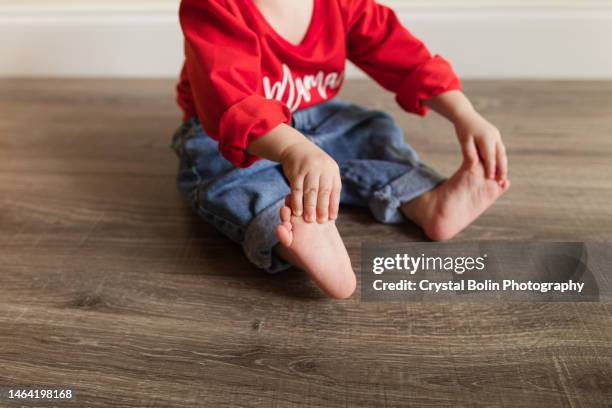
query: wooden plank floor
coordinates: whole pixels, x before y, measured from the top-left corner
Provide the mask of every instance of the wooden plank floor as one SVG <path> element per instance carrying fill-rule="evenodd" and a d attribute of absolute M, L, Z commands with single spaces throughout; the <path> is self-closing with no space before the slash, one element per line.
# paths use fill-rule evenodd
<path fill-rule="evenodd" d="M 343 302 L 326 300 L 299 270 L 272 277 L 253 269 L 235 246 L 189 212 L 174 186 L 176 161 L 168 142 L 178 120 L 171 80 L 0 80 L 0 385 L 66 386 L 75 390 L 79 407 L 405 407 L 503 406 L 508 407 L 612 407 L 612 304 L 365 304 L 356 296 Z M 481 111 L 500 127 L 509 146 L 512 190 L 457 240 L 612 240 L 612 82 L 509 82 L 466 82 L 466 90 Z M 345 98 L 391 111 L 407 131 L 407 138 L 429 162 L 448 175 L 461 159 L 450 125 L 433 115 L 423 119 L 399 113 L 390 97 L 368 82 L 349 82 L 344 89 Z M 339 226 L 358 269 L 360 241 L 374 237 L 381 241 L 425 239 L 414 226 L 378 226 L 364 210 L 348 209 L 341 214 Z"/>

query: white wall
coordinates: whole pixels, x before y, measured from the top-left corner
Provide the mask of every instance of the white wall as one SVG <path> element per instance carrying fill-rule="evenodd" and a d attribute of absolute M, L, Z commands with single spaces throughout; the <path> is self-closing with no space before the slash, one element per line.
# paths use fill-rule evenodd
<path fill-rule="evenodd" d="M 382 0 L 396 9 L 402 21 L 434 51 L 450 59 L 463 78 L 612 78 L 612 0 Z M 181 35 L 176 16 L 178 0 L 110 0 L 95 3 L 87 0 L 0 0 L 0 76 L 136 76 L 141 77 L 176 76 L 182 57 Z"/>

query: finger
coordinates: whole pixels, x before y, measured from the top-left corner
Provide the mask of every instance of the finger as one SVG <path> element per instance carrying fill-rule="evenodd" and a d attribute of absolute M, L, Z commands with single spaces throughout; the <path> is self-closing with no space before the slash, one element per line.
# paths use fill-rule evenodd
<path fill-rule="evenodd" d="M 303 210 L 303 190 L 304 176 L 298 176 L 291 181 L 291 207 L 292 211 L 295 216 L 302 216 Z"/>
<path fill-rule="evenodd" d="M 339 211 L 340 200 L 341 194 L 341 181 L 339 177 L 335 181 L 330 195 L 329 212 L 329 220 L 333 220 L 337 219 Z"/>
<path fill-rule="evenodd" d="M 469 138 L 469 139 L 462 143 L 461 147 L 465 165 L 470 169 L 474 167 L 479 161 L 477 149 L 473 138 Z"/>
<path fill-rule="evenodd" d="M 504 180 L 507 178 L 508 168 L 508 161 L 506 151 L 503 143 L 499 142 L 496 149 L 497 155 L 497 163 L 498 169 L 499 179 Z"/>
<path fill-rule="evenodd" d="M 311 222 L 315 221 L 316 217 L 316 207 L 318 195 L 319 181 L 319 175 L 315 174 L 309 173 L 306 177 L 304 181 L 304 195 L 303 199 L 304 213 L 304 218 L 306 222 Z"/>
<path fill-rule="evenodd" d="M 286 207 L 292 208 L 291 207 L 291 194 L 290 194 L 286 196 L 284 202 Z"/>
<path fill-rule="evenodd" d="M 316 212 L 317 218 L 317 223 L 323 223 L 328 221 L 329 215 L 329 211 L 330 195 L 332 190 L 333 184 L 332 179 L 328 177 L 321 177 L 319 183 L 319 188 L 318 192 Z"/>
<path fill-rule="evenodd" d="M 478 143 L 478 149 L 484 163 L 486 178 L 494 178 L 496 165 L 495 160 L 495 144 L 480 140 Z"/>

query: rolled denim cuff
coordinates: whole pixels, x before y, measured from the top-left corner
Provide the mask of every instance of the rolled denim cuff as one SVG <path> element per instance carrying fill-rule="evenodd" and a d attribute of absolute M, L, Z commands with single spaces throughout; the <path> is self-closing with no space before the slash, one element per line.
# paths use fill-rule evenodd
<path fill-rule="evenodd" d="M 280 223 L 279 212 L 280 208 L 284 205 L 284 198 L 276 203 L 270 206 L 256 216 L 249 224 L 245 232 L 244 240 L 242 244 L 244 252 L 247 257 L 253 264 L 269 273 L 274 274 L 290 268 L 292 265 L 275 254 L 273 248 L 280 242 L 276 236 L 274 227 Z"/>
<path fill-rule="evenodd" d="M 412 200 L 433 189 L 446 180 L 446 179 L 424 163 L 420 163 L 404 175 L 393 180 L 383 187 L 374 192 L 369 202 L 369 206 L 374 216 L 379 222 L 387 224 L 396 224 L 405 222 L 405 218 L 400 209 L 401 204 Z"/>

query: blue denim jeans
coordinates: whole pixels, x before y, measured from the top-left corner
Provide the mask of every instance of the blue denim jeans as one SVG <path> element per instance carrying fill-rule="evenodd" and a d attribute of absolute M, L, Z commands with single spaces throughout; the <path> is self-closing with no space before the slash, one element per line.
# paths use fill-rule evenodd
<path fill-rule="evenodd" d="M 434 188 L 445 179 L 419 159 L 416 153 L 404 140 L 403 132 L 386 113 L 364 108 L 337 98 L 330 101 L 293 113 L 292 125 L 335 159 L 340 168 L 342 183 L 341 204 L 355 205 L 369 208 L 376 219 L 382 223 L 399 223 L 405 221 L 399 208 L 402 203 L 411 200 Z M 182 124 L 173 136 L 172 146 L 180 160 L 177 181 L 178 188 L 194 211 L 233 241 L 241 245 L 248 259 L 258 267 L 273 274 L 287 268 L 289 264 L 274 254 L 273 248 L 278 242 L 274 231 L 279 222 L 279 210 L 291 190 L 279 164 L 262 159 L 248 168 L 237 168 L 220 155 L 216 141 L 207 136 L 196 117 Z"/>

